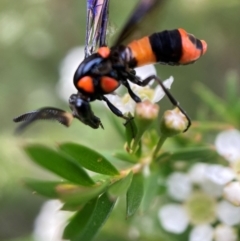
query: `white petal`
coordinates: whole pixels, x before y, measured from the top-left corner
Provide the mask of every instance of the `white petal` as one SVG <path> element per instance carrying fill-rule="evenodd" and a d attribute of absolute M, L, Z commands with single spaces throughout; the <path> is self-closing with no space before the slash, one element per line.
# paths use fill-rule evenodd
<path fill-rule="evenodd" d="M 62 61 L 59 68 L 59 80 L 57 86 L 56 85 L 57 92 L 59 95 L 63 100 L 68 102 L 68 99 L 70 95 L 77 92 L 77 91 L 73 83 L 73 77 L 76 70 L 78 66 L 84 58 L 84 47 L 75 47 L 69 51 L 65 57 Z"/>
<path fill-rule="evenodd" d="M 200 183 L 204 182 L 204 181 L 206 178 L 206 169 L 208 165 L 209 164 L 201 163 L 197 163 L 193 165 L 189 171 L 189 176 L 192 182 L 196 184 L 200 184 Z"/>
<path fill-rule="evenodd" d="M 230 226 L 235 225 L 240 223 L 240 207 L 237 207 L 228 202 L 223 200 L 218 204 L 217 213 L 218 219 L 223 223 Z"/>
<path fill-rule="evenodd" d="M 189 221 L 187 214 L 181 205 L 173 204 L 169 204 L 164 206 L 159 210 L 158 215 L 159 220 L 165 230 L 170 232 L 178 234 L 183 233 L 186 229 L 188 225 Z"/>
<path fill-rule="evenodd" d="M 235 178 L 240 182 L 240 160 L 239 160 L 237 161 L 236 161 L 232 163 L 231 162 L 231 167 L 235 174 Z"/>
<path fill-rule="evenodd" d="M 202 189 L 203 190 L 208 194 L 212 196 L 213 197 L 218 198 L 222 197 L 223 191 L 223 187 L 225 186 L 221 185 L 220 185 L 208 179 L 205 179 L 200 185 Z"/>
<path fill-rule="evenodd" d="M 222 166 L 223 165 L 211 164 L 213 165 L 208 165 L 206 169 L 206 174 L 208 178 L 217 184 L 222 185 L 224 185 L 233 179 L 235 175 L 232 169 L 231 168 Z"/>
<path fill-rule="evenodd" d="M 62 206 L 61 202 L 56 200 L 51 200 L 53 201 L 49 201 L 45 202 L 40 211 L 40 213 L 37 217 L 35 221 L 34 228 L 34 240 L 37 241 L 44 241 L 49 240 L 54 241 L 58 241 L 62 240 L 61 237 L 68 218 L 69 218 L 70 212 L 62 211 L 59 210 Z"/>
<path fill-rule="evenodd" d="M 121 97 L 117 96 L 119 95 L 107 94 L 109 95 L 105 95 L 112 104 L 120 110 L 123 114 L 130 113 L 133 115 L 134 113 L 135 108 L 136 104 L 130 97 L 131 96 L 127 96 L 127 98 Z M 105 104 L 107 107 L 106 103 Z"/>
<path fill-rule="evenodd" d="M 200 225 L 195 227 L 191 230 L 190 235 L 189 241 L 212 241 L 213 239 L 213 231 L 214 231 L 212 227 L 209 225 Z"/>
<path fill-rule="evenodd" d="M 154 103 L 158 102 L 159 101 L 164 97 L 165 93 L 159 84 L 158 84 L 155 89 L 154 94 L 152 101 Z M 163 82 L 164 86 L 168 89 L 170 89 L 171 86 L 174 80 L 172 76 L 169 77 L 169 78 L 164 81 Z"/>
<path fill-rule="evenodd" d="M 146 65 L 141 67 L 135 68 L 136 74 L 139 77 L 143 80 L 144 79 L 150 76 L 151 75 L 157 75 L 156 69 L 153 64 L 149 64 L 151 65 Z M 150 85 L 152 84 L 151 82 Z"/>
<path fill-rule="evenodd" d="M 215 228 L 214 237 L 216 238 L 213 240 L 218 241 L 237 241 L 237 236 L 236 232 L 233 228 L 226 225 L 221 225 L 223 224 L 219 225 Z"/>
<path fill-rule="evenodd" d="M 226 158 L 229 162 L 235 161 L 240 159 L 240 133 L 238 130 L 234 129 L 230 130 L 229 130 L 219 133 L 215 141 L 215 143 L 216 149 L 218 153 Z"/>
<path fill-rule="evenodd" d="M 225 186 L 224 191 L 224 195 L 225 199 L 226 199 L 234 205 L 236 206 L 240 206 L 240 182 L 236 181 L 234 181 L 230 183 Z"/>
<path fill-rule="evenodd" d="M 174 80 L 173 76 L 170 76 L 169 78 L 163 81 L 164 86 L 168 89 L 170 89 L 172 84 Z"/>
<path fill-rule="evenodd" d="M 167 182 L 168 194 L 174 199 L 180 201 L 186 200 L 187 196 L 188 197 L 192 190 L 192 185 L 190 179 L 186 174 L 178 172 L 173 172 L 168 178 Z"/>

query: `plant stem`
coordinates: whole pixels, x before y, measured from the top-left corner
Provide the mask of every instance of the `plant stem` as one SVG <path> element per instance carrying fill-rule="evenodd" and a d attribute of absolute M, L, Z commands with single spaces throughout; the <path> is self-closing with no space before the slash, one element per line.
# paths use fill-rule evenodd
<path fill-rule="evenodd" d="M 164 135 L 163 134 L 160 138 L 154 151 L 152 157 L 153 161 L 157 156 L 157 155 L 161 148 L 167 138 L 168 137 Z"/>
<path fill-rule="evenodd" d="M 137 148 L 143 134 L 143 132 L 138 132 L 135 138 L 134 139 L 133 143 L 131 148 L 133 153 L 136 151 L 136 147 Z"/>

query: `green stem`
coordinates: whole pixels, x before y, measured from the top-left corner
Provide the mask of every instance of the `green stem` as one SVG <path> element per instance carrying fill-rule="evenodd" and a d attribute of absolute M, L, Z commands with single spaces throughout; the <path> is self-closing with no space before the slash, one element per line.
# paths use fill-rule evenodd
<path fill-rule="evenodd" d="M 152 157 L 153 161 L 157 156 L 157 155 L 164 143 L 167 138 L 168 137 L 164 135 L 163 134 L 160 138 L 154 151 Z"/>
<path fill-rule="evenodd" d="M 138 132 L 135 138 L 134 139 L 132 146 L 132 149 L 131 147 L 133 154 L 135 152 L 137 148 L 143 134 L 143 132 Z"/>

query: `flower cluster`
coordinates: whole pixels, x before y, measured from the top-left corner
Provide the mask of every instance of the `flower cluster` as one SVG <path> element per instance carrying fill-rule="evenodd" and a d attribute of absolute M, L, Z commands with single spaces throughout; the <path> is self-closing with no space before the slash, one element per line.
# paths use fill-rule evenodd
<path fill-rule="evenodd" d="M 228 166 L 216 164 L 197 163 L 192 166 L 187 173 L 181 172 L 175 172 L 170 174 L 167 181 L 167 185 L 168 195 L 176 202 L 163 205 L 159 210 L 158 216 L 161 224 L 166 231 L 178 234 L 183 233 L 190 224 L 192 228 L 189 235 L 189 241 L 237 241 L 237 234 L 235 229 L 240 223 L 240 181 L 239 177 L 240 145 L 240 132 L 236 130 L 230 130 L 219 133 L 215 141 L 216 151 L 225 158 L 229 162 Z"/>

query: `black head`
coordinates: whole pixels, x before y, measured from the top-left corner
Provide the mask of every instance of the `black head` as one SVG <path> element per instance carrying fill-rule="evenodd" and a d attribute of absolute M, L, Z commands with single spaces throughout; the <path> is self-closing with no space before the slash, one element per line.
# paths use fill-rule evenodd
<path fill-rule="evenodd" d="M 72 112 L 73 117 L 74 117 L 78 119 L 85 124 L 95 129 L 99 128 L 100 125 L 103 129 L 103 126 L 99 118 L 95 116 L 91 109 L 91 107 L 88 101 L 81 98 L 79 94 L 72 94 L 69 99 L 69 105 Z"/>

